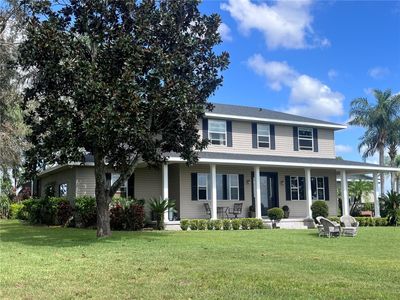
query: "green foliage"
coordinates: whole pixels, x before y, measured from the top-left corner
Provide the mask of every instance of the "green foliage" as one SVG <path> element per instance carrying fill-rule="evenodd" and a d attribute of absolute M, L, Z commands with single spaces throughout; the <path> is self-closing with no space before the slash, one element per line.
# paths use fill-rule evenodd
<path fill-rule="evenodd" d="M 222 228 L 222 220 L 218 219 L 217 220 L 213 220 L 212 219 L 213 223 L 214 230 L 221 230 Z"/>
<path fill-rule="evenodd" d="M 232 229 L 235 230 L 239 230 L 241 225 L 241 219 L 234 219 L 231 221 L 232 227 Z"/>
<path fill-rule="evenodd" d="M 387 219 L 385 218 L 380 218 L 362 217 L 355 217 L 356 221 L 358 222 L 360 227 L 373 226 L 387 226 L 388 224 Z M 340 218 L 336 217 L 329 217 L 328 219 L 335 222 L 340 223 Z"/>
<path fill-rule="evenodd" d="M 251 219 L 250 220 L 250 229 L 262 229 L 264 228 L 263 221 L 261 219 L 253 218 Z"/>
<path fill-rule="evenodd" d="M 190 221 L 186 219 L 184 219 L 180 221 L 180 226 L 183 231 L 187 231 L 189 227 L 190 223 Z"/>
<path fill-rule="evenodd" d="M 353 199 L 353 203 L 350 209 L 350 215 L 354 216 L 359 215 L 359 214 L 361 210 L 360 204 L 361 206 L 361 201 L 363 196 L 367 195 L 373 191 L 373 183 L 370 181 L 363 180 L 359 179 L 361 180 L 353 181 L 349 182 L 348 186 L 349 192 L 349 197 L 350 195 Z"/>
<path fill-rule="evenodd" d="M 190 229 L 193 230 L 198 230 L 199 224 L 199 220 L 195 219 L 191 219 L 189 225 L 190 223 Z"/>
<path fill-rule="evenodd" d="M 5 195 L 1 195 L 0 198 L 0 218 L 8 218 L 10 206 L 10 202 L 9 197 Z"/>
<path fill-rule="evenodd" d="M 43 198 L 33 199 L 29 199 L 22 202 L 23 206 L 19 213 L 21 217 L 26 218 L 32 224 L 58 225 L 66 218 L 68 218 L 70 215 L 64 218 L 65 211 L 61 212 L 67 200 L 63 198 L 53 197 L 45 197 Z M 60 210 L 60 214 L 58 214 L 59 208 Z"/>
<path fill-rule="evenodd" d="M 97 209 L 96 200 L 94 197 L 88 196 L 80 196 L 75 199 L 75 208 L 81 222 L 82 222 L 82 226 L 87 227 L 92 227 L 96 225 L 97 219 Z"/>
<path fill-rule="evenodd" d="M 164 199 L 160 198 L 154 198 L 150 199 L 149 205 L 153 215 L 156 221 L 156 227 L 159 231 L 164 229 L 164 212 L 170 208 L 174 208 L 175 206 L 175 201 L 171 199 Z"/>
<path fill-rule="evenodd" d="M 325 201 L 319 200 L 318 201 L 314 201 L 311 206 L 312 213 L 312 217 L 314 220 L 319 216 L 326 217 L 324 218 L 328 217 L 329 213 L 329 209 L 327 204 Z"/>
<path fill-rule="evenodd" d="M 223 230 L 230 230 L 232 226 L 231 222 L 232 221 L 228 219 L 224 219 L 223 218 L 222 223 Z"/>
<path fill-rule="evenodd" d="M 340 217 L 329 217 L 328 219 L 334 222 L 339 223 L 340 223 Z"/>
<path fill-rule="evenodd" d="M 113 202 L 110 208 L 110 225 L 113 230 L 131 230 L 135 231 L 140 230 L 144 227 L 144 220 L 145 216 L 144 207 L 144 200 L 130 199 L 121 197 L 113 199 Z"/>
<path fill-rule="evenodd" d="M 22 215 L 21 212 L 24 206 L 22 203 L 12 203 L 10 206 L 9 214 L 9 218 L 12 219 L 20 219 L 21 215 Z"/>
<path fill-rule="evenodd" d="M 198 230 L 206 230 L 207 226 L 207 221 L 209 221 L 205 219 L 202 219 L 198 220 Z"/>
<path fill-rule="evenodd" d="M 282 207 L 282 209 L 284 213 L 284 218 L 289 218 L 290 212 L 289 206 L 285 205 Z"/>
<path fill-rule="evenodd" d="M 241 221 L 241 226 L 242 230 L 249 230 L 250 228 L 250 223 L 251 218 L 242 218 Z"/>
<path fill-rule="evenodd" d="M 207 229 L 209 230 L 213 230 L 214 228 L 214 222 L 210 219 L 208 220 L 207 221 Z"/>
<path fill-rule="evenodd" d="M 393 191 L 392 191 L 390 192 L 389 192 L 383 197 L 382 198 L 384 206 L 383 209 L 385 211 L 387 218 L 389 226 L 390 225 L 397 226 L 400 222 L 400 194 L 397 193 Z"/>
<path fill-rule="evenodd" d="M 284 215 L 284 211 L 280 208 L 279 207 L 275 207 L 275 208 L 268 209 L 267 213 L 269 218 L 272 220 L 278 220 L 282 219 Z"/>

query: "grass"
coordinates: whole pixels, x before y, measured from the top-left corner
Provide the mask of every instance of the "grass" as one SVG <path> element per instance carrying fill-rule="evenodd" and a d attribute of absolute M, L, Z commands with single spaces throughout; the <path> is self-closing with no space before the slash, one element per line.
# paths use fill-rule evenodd
<path fill-rule="evenodd" d="M 70 299 L 74 298 L 117 299 L 281 299 L 398 299 L 400 288 L 400 228 L 361 228 L 358 237 L 337 239 L 317 238 L 315 230 L 265 230 L 243 231 L 156 232 L 114 232 L 112 238 L 97 240 L 93 230 L 54 228 L 23 225 L 16 221 L 0 221 L 1 240 L 0 251 L 0 299 Z"/>

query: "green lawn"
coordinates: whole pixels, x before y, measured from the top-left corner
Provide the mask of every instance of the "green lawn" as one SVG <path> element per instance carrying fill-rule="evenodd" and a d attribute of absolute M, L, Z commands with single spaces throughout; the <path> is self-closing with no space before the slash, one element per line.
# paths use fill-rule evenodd
<path fill-rule="evenodd" d="M 357 238 L 342 238 L 336 239 L 318 238 L 314 230 L 284 230 L 169 232 L 114 232 L 111 239 L 96 240 L 94 230 L 23 226 L 17 221 L 1 221 L 0 269 L 0 299 L 60 299 L 83 298 L 108 299 L 261 299 L 274 298 L 291 299 L 295 298 L 312 299 L 378 299 L 399 299 L 400 287 L 400 228 L 362 228 Z"/>

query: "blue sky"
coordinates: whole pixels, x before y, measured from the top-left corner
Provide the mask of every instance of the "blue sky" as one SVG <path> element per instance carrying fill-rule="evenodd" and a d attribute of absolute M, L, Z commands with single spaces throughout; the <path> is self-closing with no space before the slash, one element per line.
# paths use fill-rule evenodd
<path fill-rule="evenodd" d="M 201 10 L 208 14 L 214 12 L 221 15 L 223 23 L 220 28 L 224 43 L 216 49 L 229 51 L 231 63 L 228 70 L 224 72 L 224 84 L 211 99 L 212 102 L 239 104 L 268 108 L 343 123 L 349 119 L 349 104 L 355 97 L 366 97 L 372 101 L 371 89 L 392 89 L 393 93 L 400 92 L 400 1 L 287 1 L 283 2 L 247 0 L 234 0 L 218 1 L 206 0 L 201 5 Z M 357 150 L 358 140 L 364 131 L 360 128 L 350 127 L 336 133 L 337 155 L 352 160 L 362 160 Z M 377 162 L 377 157 L 372 157 L 368 162 Z"/>

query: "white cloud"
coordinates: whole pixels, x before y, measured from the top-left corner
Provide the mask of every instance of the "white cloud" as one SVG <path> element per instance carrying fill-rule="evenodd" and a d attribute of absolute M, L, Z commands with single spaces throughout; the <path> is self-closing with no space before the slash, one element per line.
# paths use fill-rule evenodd
<path fill-rule="evenodd" d="M 339 75 L 337 71 L 333 69 L 330 69 L 328 72 L 328 76 L 330 80 L 332 80 L 338 76 Z"/>
<path fill-rule="evenodd" d="M 273 4 L 261 3 L 254 3 L 250 0 L 229 0 L 228 3 L 221 4 L 221 9 L 228 11 L 233 18 L 238 22 L 239 30 L 246 35 L 252 30 L 257 30 L 263 33 L 267 45 L 271 50 L 279 47 L 291 49 L 298 49 L 319 46 L 326 47 L 331 45 L 328 39 L 319 37 L 315 34 L 311 25 L 313 20 L 310 11 L 312 0 L 298 1 L 279 1 Z"/>
<path fill-rule="evenodd" d="M 375 79 L 382 79 L 388 75 L 390 74 L 390 70 L 386 67 L 378 67 L 380 66 L 372 68 L 368 71 L 369 76 L 370 76 Z"/>
<path fill-rule="evenodd" d="M 353 149 L 350 145 L 346 145 L 338 144 L 339 145 L 335 145 L 335 149 L 336 153 L 350 153 L 354 150 Z"/>
<path fill-rule="evenodd" d="M 229 26 L 224 23 L 221 23 L 218 29 L 218 31 L 220 34 L 223 41 L 232 41 L 231 28 L 230 30 Z"/>
<path fill-rule="evenodd" d="M 343 104 L 344 96 L 338 92 L 332 91 L 330 87 L 324 84 L 319 80 L 308 75 L 299 73 L 285 62 L 267 61 L 258 53 L 248 59 L 248 66 L 258 74 L 266 77 L 269 87 L 274 90 L 279 91 L 284 86 L 290 89 L 290 99 L 288 108 L 285 111 L 289 113 L 325 119 L 334 116 L 339 116 L 343 115 Z"/>

